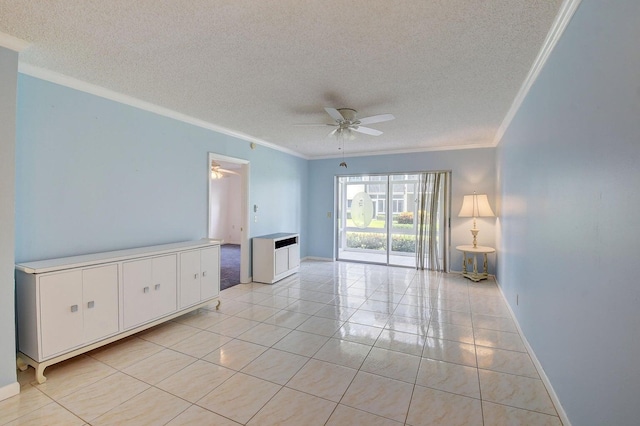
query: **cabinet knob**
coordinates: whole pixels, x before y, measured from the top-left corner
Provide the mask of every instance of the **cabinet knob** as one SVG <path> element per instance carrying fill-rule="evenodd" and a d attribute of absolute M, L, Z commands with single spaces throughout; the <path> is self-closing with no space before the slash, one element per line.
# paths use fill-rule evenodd
<path fill-rule="evenodd" d="M 197 279 L 198 278 L 198 274 L 196 274 L 198 273 L 194 274 L 194 279 Z"/>
<path fill-rule="evenodd" d="M 203 271 L 202 274 L 203 277 L 206 277 L 207 272 L 205 271 Z"/>
<path fill-rule="evenodd" d="M 87 306 L 89 309 L 94 308 L 95 304 L 95 301 L 89 301 L 87 304 Z"/>
<path fill-rule="evenodd" d="M 148 293 L 149 291 L 149 287 L 147 286 L 148 287 L 144 287 L 143 290 L 144 293 Z"/>
<path fill-rule="evenodd" d="M 156 284 L 155 286 L 155 290 L 159 290 L 161 285 L 162 284 Z"/>
<path fill-rule="evenodd" d="M 70 311 L 73 312 L 77 312 L 78 310 L 78 305 L 73 305 L 70 307 Z"/>

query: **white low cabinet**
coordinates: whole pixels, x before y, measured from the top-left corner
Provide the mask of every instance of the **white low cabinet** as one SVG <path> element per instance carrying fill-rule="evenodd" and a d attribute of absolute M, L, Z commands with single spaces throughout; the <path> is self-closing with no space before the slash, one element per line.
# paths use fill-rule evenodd
<path fill-rule="evenodd" d="M 48 366 L 141 331 L 211 303 L 219 294 L 220 241 L 204 240 L 170 244 L 17 264 L 16 269 L 16 303 L 18 338 L 17 364 L 22 371 L 30 365 L 36 369 L 36 380 L 41 383 L 45 382 L 44 369 Z M 181 275 L 184 260 L 184 267 L 193 267 L 199 277 L 196 297 L 192 282 Z M 190 299 L 181 300 L 183 295 L 189 295 Z M 193 265 L 189 264 L 187 260 L 194 260 Z"/>
<path fill-rule="evenodd" d="M 278 233 L 253 238 L 253 281 L 264 283 L 273 283 L 299 271 L 300 260 L 299 247 L 299 235 L 291 233 Z"/>
<path fill-rule="evenodd" d="M 220 246 L 184 252 L 180 254 L 180 307 L 187 307 L 206 299 L 217 296 L 219 292 L 220 272 Z"/>

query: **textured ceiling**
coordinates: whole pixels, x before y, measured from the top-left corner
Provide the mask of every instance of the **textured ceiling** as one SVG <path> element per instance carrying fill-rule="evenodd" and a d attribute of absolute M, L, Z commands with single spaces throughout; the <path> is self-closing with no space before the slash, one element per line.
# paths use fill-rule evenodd
<path fill-rule="evenodd" d="M 31 43 L 20 55 L 20 65 L 44 69 L 111 90 L 292 151 L 309 158 L 339 155 L 337 140 L 326 137 L 331 128 L 292 126 L 297 123 L 331 123 L 323 107 L 349 107 L 358 110 L 359 117 L 391 112 L 397 119 L 369 126 L 385 133 L 377 137 L 358 134 L 355 140 L 345 142 L 346 155 L 387 152 L 399 152 L 492 145 L 497 132 L 528 73 L 559 10 L 561 0 L 417 0 L 411 1 L 367 0 L 179 0 L 169 1 L 135 0 L 0 0 L 0 31 Z"/>

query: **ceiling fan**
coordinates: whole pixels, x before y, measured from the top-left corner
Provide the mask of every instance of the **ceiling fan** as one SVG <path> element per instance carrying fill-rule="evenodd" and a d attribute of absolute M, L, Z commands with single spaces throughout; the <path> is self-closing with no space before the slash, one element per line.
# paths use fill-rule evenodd
<path fill-rule="evenodd" d="M 214 179 L 220 179 L 224 177 L 228 174 L 239 175 L 239 173 L 232 170 L 225 169 L 220 166 L 221 165 L 212 160 L 211 165 L 211 178 Z"/>
<path fill-rule="evenodd" d="M 395 119 L 392 114 L 382 114 L 361 118 L 357 118 L 357 110 L 350 108 L 342 108 L 338 109 L 325 107 L 325 111 L 335 120 L 335 123 L 313 124 L 299 124 L 296 126 L 331 126 L 336 128 L 329 133 L 329 137 L 333 136 L 353 138 L 352 130 L 353 131 L 373 136 L 381 135 L 383 132 L 375 129 L 363 126 L 364 125 L 378 123 Z"/>

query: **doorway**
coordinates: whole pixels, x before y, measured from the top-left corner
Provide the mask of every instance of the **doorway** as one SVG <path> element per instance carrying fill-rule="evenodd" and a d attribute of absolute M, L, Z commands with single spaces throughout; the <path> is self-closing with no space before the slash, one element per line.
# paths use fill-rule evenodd
<path fill-rule="evenodd" d="M 221 248 L 221 290 L 237 284 L 249 282 L 249 246 L 248 241 L 249 229 L 248 204 L 249 182 L 249 162 L 246 160 L 209 153 L 207 166 L 208 174 L 208 237 L 223 241 Z"/>
<path fill-rule="evenodd" d="M 418 237 L 431 226 L 435 230 L 434 237 L 437 247 L 438 264 L 446 265 L 448 241 L 448 210 L 449 197 L 447 192 L 449 172 L 437 190 L 442 194 L 437 200 L 433 216 L 435 221 L 431 224 L 423 224 L 425 214 L 421 215 L 420 204 L 421 197 L 429 196 L 423 190 L 425 173 L 396 173 L 392 174 L 380 174 L 341 176 L 336 177 L 336 259 L 341 260 L 374 263 L 394 266 L 417 267 L 416 249 L 424 242 Z"/>

